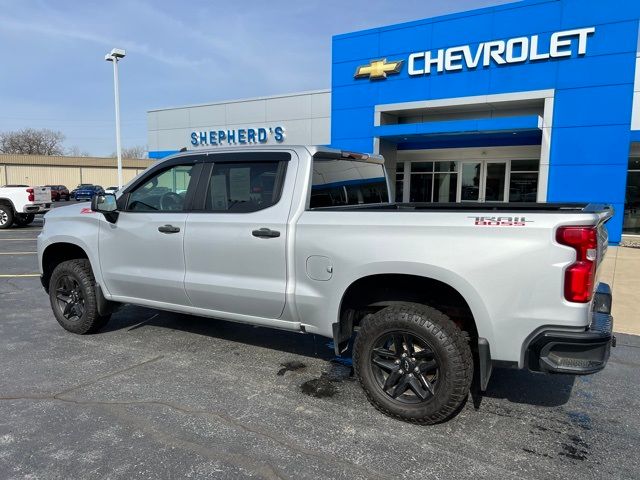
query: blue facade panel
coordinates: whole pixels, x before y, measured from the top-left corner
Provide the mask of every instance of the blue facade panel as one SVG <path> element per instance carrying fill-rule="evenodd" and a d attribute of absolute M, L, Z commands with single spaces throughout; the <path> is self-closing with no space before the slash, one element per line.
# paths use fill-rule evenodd
<path fill-rule="evenodd" d="M 553 159 L 552 168 L 559 165 L 566 166 L 573 165 L 577 167 L 584 165 L 616 165 L 626 168 L 628 162 L 629 146 L 629 128 L 623 125 L 605 125 L 598 126 L 563 128 L 555 130 L 551 148 L 551 155 Z"/>
<path fill-rule="evenodd" d="M 616 217 L 609 225 L 611 241 L 618 242 L 621 234 L 628 157 L 631 138 L 630 126 L 640 10 L 640 0 L 622 0 L 610 2 L 598 0 L 529 0 L 489 8 L 336 36 L 333 41 L 332 87 L 332 143 L 334 147 L 372 149 L 374 138 L 382 133 L 374 127 L 376 105 L 542 90 L 553 90 L 554 104 L 547 197 L 548 201 L 588 201 L 613 203 L 617 209 Z M 429 52 L 435 56 L 439 49 L 467 46 L 473 56 L 482 43 L 526 37 L 530 44 L 537 40 L 539 55 L 549 54 L 554 32 L 594 27 L 595 31 L 586 37 L 585 52 L 578 52 L 578 37 L 573 38 L 570 57 L 534 60 L 531 53 L 519 62 L 504 64 L 491 60 L 488 66 L 483 65 L 484 56 L 477 57 L 481 65 L 469 68 L 466 61 L 458 62 L 460 70 L 409 76 L 409 55 L 418 52 Z M 404 62 L 399 73 L 390 75 L 385 79 L 353 78 L 357 67 L 382 58 Z M 411 145 L 430 144 L 426 138 Z M 517 58 L 519 52 L 517 48 L 513 52 Z"/>
<path fill-rule="evenodd" d="M 161 159 L 170 155 L 172 155 L 179 152 L 176 150 L 168 150 L 164 151 L 152 151 L 148 152 L 148 157 L 151 159 Z"/>
<path fill-rule="evenodd" d="M 629 132 L 631 127 L 632 100 L 633 94 L 633 82 L 624 84 L 616 84 L 594 87 L 563 89 L 557 90 L 555 96 L 556 102 L 554 116 L 554 128 L 577 127 L 585 127 L 601 125 L 625 125 Z"/>

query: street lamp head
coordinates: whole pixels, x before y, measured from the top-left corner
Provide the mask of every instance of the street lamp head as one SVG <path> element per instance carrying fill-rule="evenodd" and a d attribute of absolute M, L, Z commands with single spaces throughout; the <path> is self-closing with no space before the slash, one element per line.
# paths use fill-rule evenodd
<path fill-rule="evenodd" d="M 115 48 L 111 50 L 111 52 L 104 56 L 106 61 L 111 61 L 118 60 L 125 57 L 126 53 L 127 52 L 123 49 L 119 49 Z"/>

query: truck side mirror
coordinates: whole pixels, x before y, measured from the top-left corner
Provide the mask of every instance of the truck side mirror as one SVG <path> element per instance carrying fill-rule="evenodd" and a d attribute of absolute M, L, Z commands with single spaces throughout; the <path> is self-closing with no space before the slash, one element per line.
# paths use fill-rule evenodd
<path fill-rule="evenodd" d="M 95 212 L 102 213 L 105 217 L 105 219 L 111 223 L 115 223 L 117 221 L 118 215 L 116 196 L 112 194 L 103 193 L 103 194 L 94 195 L 91 202 L 91 210 Z"/>

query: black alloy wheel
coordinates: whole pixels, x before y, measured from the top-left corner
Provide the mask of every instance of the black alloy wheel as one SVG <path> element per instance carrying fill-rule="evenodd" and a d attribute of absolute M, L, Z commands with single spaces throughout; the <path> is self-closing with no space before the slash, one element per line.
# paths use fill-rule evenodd
<path fill-rule="evenodd" d="M 375 380 L 384 393 L 390 397 L 404 403 L 412 404 L 425 401 L 434 396 L 438 387 L 439 369 L 439 362 L 435 353 L 426 340 L 418 336 L 407 332 L 395 331 L 384 334 L 375 342 L 375 346 L 371 353 L 371 361 Z"/>
<path fill-rule="evenodd" d="M 70 275 L 63 275 L 58 278 L 55 294 L 57 305 L 63 317 L 69 321 L 78 321 L 83 317 L 85 310 L 85 300 L 83 291 L 78 281 Z"/>
<path fill-rule="evenodd" d="M 101 315 L 98 310 L 97 285 L 88 259 L 73 259 L 62 262 L 54 268 L 49 280 L 49 287 L 48 291 L 51 305 L 55 318 L 63 328 L 73 333 L 80 334 L 96 333 L 110 320 L 110 314 Z"/>
<path fill-rule="evenodd" d="M 417 424 L 433 424 L 445 421 L 457 413 L 467 398 L 473 374 L 473 359 L 467 335 L 444 313 L 427 305 L 399 302 L 367 316 L 361 321 L 359 330 L 354 341 L 353 352 L 354 370 L 369 400 L 375 408 L 392 417 Z"/>

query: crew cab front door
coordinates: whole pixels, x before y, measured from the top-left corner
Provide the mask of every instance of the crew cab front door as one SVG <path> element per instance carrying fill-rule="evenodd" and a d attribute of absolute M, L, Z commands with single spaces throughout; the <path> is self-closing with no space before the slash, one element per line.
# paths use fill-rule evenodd
<path fill-rule="evenodd" d="M 155 302 L 185 306 L 190 304 L 184 288 L 184 274 L 185 270 L 183 244 L 191 193 L 198 173 L 202 166 L 186 157 L 178 164 L 169 165 L 157 171 L 151 171 L 124 194 L 119 203 L 124 204 L 115 223 L 101 222 L 99 238 L 99 257 L 105 285 L 111 294 L 122 299 L 144 303 Z"/>
<path fill-rule="evenodd" d="M 276 319 L 281 316 L 285 305 L 287 261 L 286 256 L 287 226 L 297 163 L 288 152 L 235 152 L 210 155 L 210 163 L 204 167 L 194 202 L 194 208 L 187 221 L 185 239 L 185 287 L 194 307 L 233 314 Z"/>

